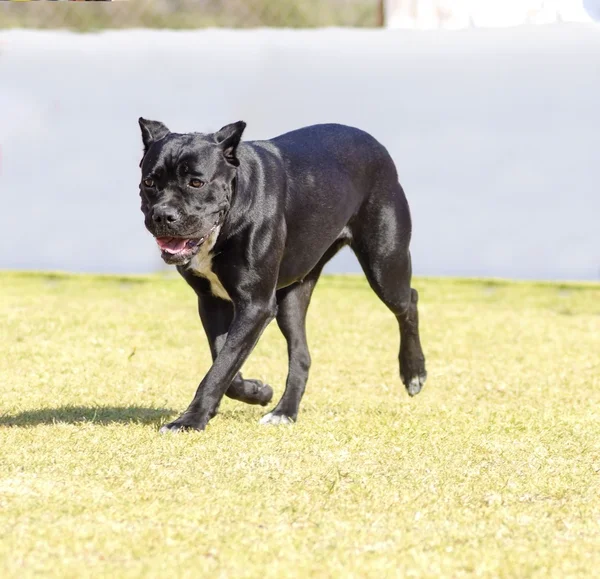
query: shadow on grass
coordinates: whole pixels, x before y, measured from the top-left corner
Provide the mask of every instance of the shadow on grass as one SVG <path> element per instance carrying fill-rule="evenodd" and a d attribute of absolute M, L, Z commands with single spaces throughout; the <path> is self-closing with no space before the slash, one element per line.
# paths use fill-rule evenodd
<path fill-rule="evenodd" d="M 13 415 L 0 415 L 0 427 L 22 427 L 60 423 L 75 424 L 88 422 L 103 425 L 114 423 L 128 424 L 159 424 L 161 420 L 176 414 L 174 410 L 168 409 L 131 406 L 126 407 L 104 406 L 93 407 L 64 406 L 56 408 L 45 408 L 26 411 Z"/>

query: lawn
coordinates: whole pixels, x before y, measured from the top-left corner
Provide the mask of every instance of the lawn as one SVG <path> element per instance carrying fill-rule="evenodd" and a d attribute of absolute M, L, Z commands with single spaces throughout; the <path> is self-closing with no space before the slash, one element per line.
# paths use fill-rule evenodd
<path fill-rule="evenodd" d="M 52 576 L 173 577 L 456 577 L 472 575 L 502 577 L 592 576 L 600 565 L 600 285 L 506 283 L 487 281 L 418 279 L 422 339 L 430 374 L 423 393 L 410 400 L 399 381 L 397 364 L 398 333 L 395 320 L 360 277 L 324 277 L 315 293 L 307 321 L 313 364 L 298 423 L 290 426 L 259 426 L 263 409 L 226 400 L 205 432 L 160 436 L 157 429 L 185 408 L 211 360 L 192 293 L 181 280 L 168 277 L 131 278 L 0 273 L 0 377 L 0 577 Z M 280 397 L 286 374 L 286 347 L 275 323 L 270 325 L 245 367 L 244 375 L 268 381 Z"/>

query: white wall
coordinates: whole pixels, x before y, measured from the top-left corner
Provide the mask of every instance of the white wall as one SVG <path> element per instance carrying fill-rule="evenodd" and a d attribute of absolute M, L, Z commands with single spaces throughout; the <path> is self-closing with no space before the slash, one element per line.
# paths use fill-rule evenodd
<path fill-rule="evenodd" d="M 332 121 L 355 125 L 370 131 L 388 147 L 396 161 L 414 216 L 413 256 L 415 273 L 566 279 L 598 279 L 600 268 L 600 195 L 598 183 L 600 77 L 598 73 L 599 33 L 590 27 L 562 25 L 537 29 L 475 30 L 448 32 L 321 30 L 313 31 L 208 31 L 186 32 L 128 31 L 88 35 L 22 31 L 0 32 L 0 268 L 61 269 L 75 271 L 145 272 L 155 270 L 161 264 L 153 241 L 143 228 L 137 189 L 141 148 L 137 117 L 158 118 L 177 131 L 212 130 L 239 118 L 248 121 L 247 138 L 266 138 L 306 124 Z M 331 264 L 330 271 L 357 271 L 356 262 L 345 253 Z"/>
<path fill-rule="evenodd" d="M 389 28 L 428 29 L 458 29 L 471 27 L 504 27 L 528 24 L 543 24 L 554 23 L 558 21 L 588 23 L 600 19 L 600 0 L 384 0 L 386 24 Z"/>

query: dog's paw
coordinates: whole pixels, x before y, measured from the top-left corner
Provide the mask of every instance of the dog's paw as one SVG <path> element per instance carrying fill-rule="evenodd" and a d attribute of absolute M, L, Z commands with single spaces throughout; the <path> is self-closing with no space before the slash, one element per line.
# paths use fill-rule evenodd
<path fill-rule="evenodd" d="M 264 416 L 260 419 L 259 423 L 263 425 L 270 425 L 293 424 L 294 420 L 284 414 L 270 412 Z"/>
<path fill-rule="evenodd" d="M 417 395 L 422 389 L 425 383 L 427 376 L 426 372 L 422 374 L 412 377 L 408 383 L 405 386 L 409 396 L 413 397 Z"/>
<path fill-rule="evenodd" d="M 250 403 L 258 404 L 262 406 L 267 406 L 271 401 L 273 397 L 273 390 L 271 386 L 267 384 L 265 384 L 258 380 L 244 380 L 244 382 L 254 384 L 254 389 L 250 397 Z"/>
<path fill-rule="evenodd" d="M 168 434 L 173 434 L 181 432 L 182 429 L 177 425 L 173 424 L 167 424 L 162 426 L 159 430 L 159 434 L 163 435 Z"/>
<path fill-rule="evenodd" d="M 265 406 L 269 404 L 273 397 L 273 389 L 269 385 L 257 380 L 247 379 L 235 380 L 227 390 L 226 395 L 231 398 L 248 404 Z"/>
<path fill-rule="evenodd" d="M 160 435 L 169 434 L 174 434 L 186 431 L 200 431 L 204 429 L 195 424 L 190 423 L 190 422 L 178 419 L 161 427 L 159 431 Z"/>

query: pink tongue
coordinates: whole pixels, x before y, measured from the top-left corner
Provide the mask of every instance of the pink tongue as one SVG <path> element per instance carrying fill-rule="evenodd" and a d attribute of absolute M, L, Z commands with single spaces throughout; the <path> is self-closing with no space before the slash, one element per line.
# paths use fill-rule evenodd
<path fill-rule="evenodd" d="M 162 250 L 172 254 L 178 253 L 186 247 L 187 239 L 180 239 L 169 237 L 162 237 L 160 238 L 156 238 L 157 243 Z"/>

